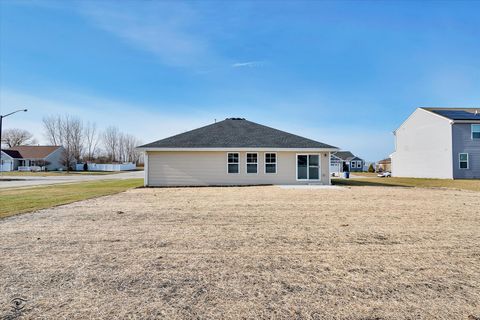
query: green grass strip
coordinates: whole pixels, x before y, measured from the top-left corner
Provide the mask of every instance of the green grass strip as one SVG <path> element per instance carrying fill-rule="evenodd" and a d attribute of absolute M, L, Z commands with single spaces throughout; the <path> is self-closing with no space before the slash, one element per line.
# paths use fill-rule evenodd
<path fill-rule="evenodd" d="M 139 187 L 143 185 L 143 179 L 126 179 L 124 180 L 105 180 L 84 182 L 68 184 L 61 184 L 46 186 L 0 190 L 0 218 L 6 217 L 21 213 L 33 211 L 70 203 L 77 201 L 113 194 L 125 191 L 129 189 Z"/>

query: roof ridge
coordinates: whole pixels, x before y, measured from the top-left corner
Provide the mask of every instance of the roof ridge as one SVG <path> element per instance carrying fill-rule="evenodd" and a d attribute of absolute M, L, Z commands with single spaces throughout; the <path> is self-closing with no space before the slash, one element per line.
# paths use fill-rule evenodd
<path fill-rule="evenodd" d="M 267 128 L 271 130 L 273 130 L 286 134 L 298 137 L 304 139 L 309 140 L 314 142 L 318 142 L 318 141 L 308 138 L 295 134 L 291 133 L 278 129 L 264 125 L 251 121 L 244 119 L 246 121 L 254 124 L 258 126 L 263 126 L 261 127 Z"/>

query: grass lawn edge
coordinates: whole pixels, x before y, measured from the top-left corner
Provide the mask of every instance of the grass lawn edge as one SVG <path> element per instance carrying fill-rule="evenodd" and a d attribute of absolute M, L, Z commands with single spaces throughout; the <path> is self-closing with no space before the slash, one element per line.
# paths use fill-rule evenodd
<path fill-rule="evenodd" d="M 43 186 L 24 187 L 0 190 L 0 219 L 6 218 L 20 214 L 30 213 L 40 210 L 56 207 L 73 203 L 80 201 L 92 199 L 124 192 L 128 190 L 138 188 L 143 186 L 143 179 L 125 179 L 121 180 L 103 180 L 58 184 Z M 88 192 L 81 193 L 82 190 L 88 189 Z M 47 197 L 41 192 L 48 192 Z"/>

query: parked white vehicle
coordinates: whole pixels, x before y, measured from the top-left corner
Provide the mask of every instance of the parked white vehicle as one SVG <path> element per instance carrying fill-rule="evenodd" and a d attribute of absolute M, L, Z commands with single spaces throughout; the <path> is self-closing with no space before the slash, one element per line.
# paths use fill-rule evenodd
<path fill-rule="evenodd" d="M 384 178 L 385 177 L 391 177 L 391 172 L 385 171 L 385 172 L 378 174 L 378 177 Z"/>

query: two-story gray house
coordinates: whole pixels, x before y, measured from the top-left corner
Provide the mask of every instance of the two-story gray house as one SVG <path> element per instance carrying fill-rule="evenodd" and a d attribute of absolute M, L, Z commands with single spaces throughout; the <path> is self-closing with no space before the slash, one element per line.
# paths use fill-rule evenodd
<path fill-rule="evenodd" d="M 439 178 L 446 179 L 480 179 L 480 109 L 470 108 L 417 108 L 399 128 L 394 131 L 395 139 L 395 151 L 392 155 L 392 175 L 398 177 Z"/>

